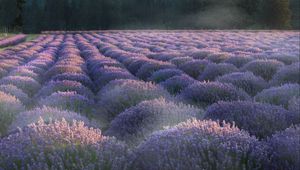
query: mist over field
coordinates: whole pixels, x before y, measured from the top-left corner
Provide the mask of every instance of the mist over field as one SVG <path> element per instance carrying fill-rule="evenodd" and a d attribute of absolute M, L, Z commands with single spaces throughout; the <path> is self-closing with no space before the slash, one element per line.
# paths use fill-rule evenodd
<path fill-rule="evenodd" d="M 118 0 L 0 0 L 0 28 L 7 30 L 14 30 L 23 31 L 27 33 L 37 33 L 47 30 L 72 30 L 127 29 L 299 29 L 300 8 L 299 0 L 225 0 L 223 1 L 213 0 Z"/>

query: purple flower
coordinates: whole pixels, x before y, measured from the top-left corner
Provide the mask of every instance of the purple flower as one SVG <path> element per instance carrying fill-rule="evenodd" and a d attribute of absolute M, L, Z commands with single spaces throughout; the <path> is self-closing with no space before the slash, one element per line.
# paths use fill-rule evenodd
<path fill-rule="evenodd" d="M 242 70 L 246 71 L 250 71 L 254 73 L 254 75 L 259 76 L 260 76 L 266 80 L 268 81 L 272 79 L 273 75 L 282 67 L 285 65 L 281 62 L 276 60 L 268 60 L 258 59 L 253 61 L 252 61 L 248 63 L 242 67 Z"/>
<path fill-rule="evenodd" d="M 178 69 L 163 69 L 159 70 L 153 73 L 152 75 L 148 80 L 153 82 L 158 83 L 162 82 L 174 76 L 178 76 L 184 74 L 183 71 L 182 71 Z"/>
<path fill-rule="evenodd" d="M 179 123 L 195 117 L 202 117 L 203 111 L 194 107 L 180 103 L 177 104 L 172 102 L 166 101 L 164 98 L 154 99 L 155 100 L 144 101 L 128 109 L 121 113 L 111 122 L 110 127 L 106 133 L 111 136 L 114 136 L 121 140 L 125 141 L 131 144 L 137 144 L 146 138 L 152 133 L 156 131 L 161 130 L 167 127 L 173 126 Z"/>
<path fill-rule="evenodd" d="M 300 167 L 300 124 L 293 126 L 286 129 L 286 130 L 282 132 L 278 132 L 275 134 L 267 141 L 270 146 L 270 151 L 271 157 L 270 155 L 271 160 L 270 169 L 281 169 L 292 170 L 299 169 Z"/>
<path fill-rule="evenodd" d="M 223 120 L 230 123 L 234 123 L 236 126 L 249 132 L 250 134 L 260 138 L 264 138 L 271 135 L 275 132 L 279 130 L 283 130 L 291 125 L 291 121 L 290 118 L 294 113 L 288 111 L 281 107 L 272 105 L 246 101 L 235 101 L 233 102 L 220 102 L 212 105 L 207 108 L 204 118 L 209 119 L 223 121 Z"/>
<path fill-rule="evenodd" d="M 210 121 L 189 120 L 170 129 L 152 134 L 145 142 L 138 146 L 129 160 L 131 169 L 142 169 L 146 170 L 159 169 L 169 170 L 180 169 L 186 169 L 190 170 L 195 169 L 262 169 L 266 156 L 265 148 L 255 137 L 251 137 L 248 133 L 228 124 L 224 123 L 220 126 L 218 122 Z"/>
<path fill-rule="evenodd" d="M 212 63 L 214 64 L 209 64 L 204 70 L 200 76 L 197 79 L 201 81 L 214 81 L 216 77 L 224 75 L 228 73 L 237 72 L 238 70 L 234 65 L 230 64 L 223 63 L 219 64 Z"/>
<path fill-rule="evenodd" d="M 114 117 L 126 109 L 139 103 L 142 101 L 147 100 L 153 99 L 161 97 L 169 97 L 169 93 L 159 86 L 151 83 L 147 83 L 142 81 L 132 80 L 114 80 L 101 89 L 97 95 L 99 100 L 98 105 L 103 108 L 107 113 L 109 117 Z"/>
<path fill-rule="evenodd" d="M 255 59 L 254 58 L 247 56 L 233 56 L 229 58 L 224 61 L 225 63 L 229 63 L 234 65 L 239 68 L 240 68 L 251 61 Z"/>
<path fill-rule="evenodd" d="M 18 113 L 25 110 L 25 108 L 21 102 L 13 96 L 0 91 L 0 136 L 6 134 L 7 129 L 10 124 L 11 124 L 15 117 Z"/>
<path fill-rule="evenodd" d="M 234 73 L 226 74 L 222 76 L 217 78 L 216 81 L 224 83 L 230 83 L 237 87 L 242 89 L 250 95 L 253 96 L 257 94 L 259 92 L 268 87 L 268 85 L 266 81 L 263 78 L 255 76 L 252 72 L 236 72 Z"/>
<path fill-rule="evenodd" d="M 125 145 L 117 141 L 113 138 L 102 136 L 100 129 L 87 128 L 82 121 L 73 121 L 73 123 L 69 123 L 63 119 L 62 121 L 57 121 L 50 123 L 45 123 L 42 119 L 35 124 L 32 124 L 18 132 L 0 140 L 0 168 L 7 169 L 27 169 L 41 169 L 39 168 L 51 169 L 124 169 L 125 163 L 125 158 L 127 154 L 127 149 Z"/>
<path fill-rule="evenodd" d="M 300 85 L 298 84 L 284 84 L 284 85 L 277 87 L 272 87 L 268 89 L 266 89 L 257 94 L 254 99 L 259 102 L 263 102 L 270 103 L 276 105 L 280 105 L 286 108 L 288 107 L 289 100 L 293 98 L 294 97 L 299 97 L 300 95 Z"/>
<path fill-rule="evenodd" d="M 188 103 L 200 106 L 206 106 L 210 105 L 219 101 L 231 101 L 242 100 L 246 100 L 250 99 L 249 95 L 245 92 L 242 90 L 235 87 L 231 84 L 215 82 L 197 82 L 193 84 L 184 89 L 178 97 L 179 97 L 179 99 Z"/>
<path fill-rule="evenodd" d="M 160 83 L 160 85 L 164 87 L 164 88 L 168 90 L 168 92 L 174 95 L 179 94 L 183 89 L 192 84 L 196 82 L 197 81 L 187 75 L 183 74 L 184 75 L 176 76 L 172 77 L 163 82 Z"/>
<path fill-rule="evenodd" d="M 276 85 L 281 85 L 287 83 L 296 83 L 300 84 L 300 62 L 296 62 L 298 63 L 294 63 L 294 64 L 282 67 L 273 77 L 272 81 L 271 79 L 271 84 Z"/>
<path fill-rule="evenodd" d="M 210 62 L 207 60 L 193 60 L 188 62 L 187 62 L 184 64 L 180 65 L 179 69 L 180 69 L 186 73 L 190 76 L 196 79 L 204 70 L 206 67 Z"/>

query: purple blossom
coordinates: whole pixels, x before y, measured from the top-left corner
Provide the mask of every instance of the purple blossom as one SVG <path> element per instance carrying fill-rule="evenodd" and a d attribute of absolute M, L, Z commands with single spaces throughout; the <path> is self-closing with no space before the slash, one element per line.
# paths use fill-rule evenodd
<path fill-rule="evenodd" d="M 266 89 L 262 91 L 255 96 L 255 100 L 259 102 L 263 102 L 270 103 L 276 105 L 280 105 L 286 108 L 288 107 L 289 100 L 293 98 L 294 97 L 299 97 L 300 95 L 300 85 L 298 84 L 284 84 L 284 85 L 277 87 L 272 87 L 268 89 Z"/>
<path fill-rule="evenodd" d="M 118 115 L 115 119 L 111 122 L 110 127 L 106 133 L 111 136 L 114 136 L 121 140 L 125 141 L 131 144 L 137 144 L 146 138 L 152 133 L 156 131 L 161 130 L 167 127 L 173 126 L 188 119 L 199 117 L 203 117 L 202 116 L 203 111 L 194 107 L 180 103 L 177 104 L 172 102 L 166 101 L 164 98 L 154 99 L 155 100 L 144 101 L 135 106 L 131 107 Z"/>
<path fill-rule="evenodd" d="M 206 106 L 210 105 L 219 101 L 230 101 L 245 100 L 249 100 L 250 98 L 248 94 L 242 90 L 237 88 L 231 84 L 215 82 L 197 82 L 193 84 L 184 89 L 178 97 L 179 97 L 179 99 L 188 103 L 200 106 Z"/>
<path fill-rule="evenodd" d="M 207 108 L 204 118 L 209 119 L 229 122 L 230 123 L 234 122 L 236 126 L 249 132 L 250 134 L 260 138 L 264 138 L 271 135 L 276 131 L 283 130 L 291 125 L 290 117 L 295 113 L 290 112 L 286 110 L 281 107 L 272 105 L 246 101 L 235 101 L 233 102 L 220 102 L 212 105 Z"/>
<path fill-rule="evenodd" d="M 45 123 L 42 119 L 35 124 L 32 124 L 18 132 L 0 140 L 0 167 L 6 169 L 45 169 L 120 169 L 124 169 L 127 150 L 126 146 L 112 138 L 102 136 L 100 129 L 87 128 L 82 121 L 73 121 L 73 123 L 69 123 L 63 119 L 62 121 L 56 121 L 52 123 Z"/>
<path fill-rule="evenodd" d="M 186 73 L 190 76 L 194 78 L 196 78 L 203 72 L 206 67 L 210 62 L 207 60 L 194 60 L 190 61 L 185 63 L 186 64 L 180 65 L 179 69 L 180 69 Z"/>
<path fill-rule="evenodd" d="M 200 76 L 197 79 L 201 81 L 214 81 L 216 77 L 224 75 L 230 73 L 239 71 L 238 70 L 234 65 L 230 64 L 223 63 L 219 64 L 212 63 L 214 64 L 209 64 L 204 70 Z"/>
<path fill-rule="evenodd" d="M 23 34 L 17 34 L 19 35 L 15 35 L 15 36 L 3 39 L 0 39 L 0 48 L 11 46 L 24 42 L 26 40 L 27 36 Z"/>
<path fill-rule="evenodd" d="M 0 137 L 6 133 L 8 127 L 12 122 L 17 114 L 22 111 L 26 109 L 25 108 L 21 102 L 13 96 L 0 91 Z"/>
<path fill-rule="evenodd" d="M 176 76 L 172 77 L 163 82 L 160 83 L 160 85 L 164 87 L 164 88 L 168 90 L 168 92 L 174 95 L 179 94 L 183 89 L 192 84 L 196 82 L 197 81 L 187 75 L 183 75 L 185 74 L 178 76 Z"/>
<path fill-rule="evenodd" d="M 260 76 L 266 80 L 268 81 L 272 79 L 273 75 L 282 67 L 285 65 L 281 62 L 276 60 L 268 60 L 258 59 L 253 61 L 252 61 L 248 63 L 242 67 L 242 70 L 246 71 L 250 71 L 254 73 L 254 75 L 259 76 Z"/>
<path fill-rule="evenodd" d="M 158 83 L 162 82 L 172 77 L 177 76 L 184 74 L 183 71 L 182 71 L 178 69 L 163 69 L 159 70 L 153 73 L 152 75 L 148 80 L 153 82 Z"/>
<path fill-rule="evenodd" d="M 270 151 L 271 157 L 270 155 L 271 160 L 270 169 L 281 169 L 292 170 L 299 169 L 300 167 L 300 125 L 298 124 L 299 125 L 292 126 L 288 128 L 284 131 L 282 132 L 278 132 L 275 134 L 267 141 L 270 146 Z"/>
<path fill-rule="evenodd" d="M 0 84 L 5 85 L 11 84 L 14 85 L 26 93 L 30 96 L 34 95 L 41 87 L 40 83 L 37 82 L 37 81 L 30 77 L 20 76 L 8 76 L 1 79 L 0 80 Z"/>
<path fill-rule="evenodd" d="M 294 63 L 294 64 L 282 67 L 273 77 L 272 81 L 271 79 L 271 84 L 276 85 L 281 85 L 287 83 L 296 83 L 300 84 L 300 62 L 296 62 L 298 63 Z"/>
<path fill-rule="evenodd" d="M 103 108 L 107 113 L 109 117 L 114 117 L 126 109 L 137 104 L 142 101 L 147 100 L 153 99 L 161 97 L 169 97 L 169 93 L 159 86 L 151 83 L 147 83 L 142 81 L 132 80 L 116 80 L 112 81 L 99 91 L 98 95 L 97 95 L 99 100 L 98 105 Z"/>
<path fill-rule="evenodd" d="M 233 56 L 229 58 L 224 61 L 225 63 L 229 63 L 234 65 L 239 68 L 240 68 L 251 61 L 255 59 L 254 58 L 247 56 Z"/>
<path fill-rule="evenodd" d="M 250 95 L 253 96 L 257 94 L 259 92 L 268 87 L 268 85 L 266 81 L 263 78 L 255 76 L 252 72 L 236 72 L 234 73 L 226 74 L 222 76 L 217 78 L 216 81 L 224 83 L 230 83 L 237 87 L 242 89 Z"/>
<path fill-rule="evenodd" d="M 159 169 L 169 170 L 178 169 L 186 169 L 190 170 L 195 169 L 262 169 L 267 156 L 265 147 L 255 137 L 251 137 L 248 133 L 228 124 L 223 123 L 221 127 L 218 122 L 210 121 L 189 120 L 170 129 L 152 134 L 145 142 L 138 146 L 135 152 L 130 158 L 130 169 L 142 169 L 146 170 Z"/>

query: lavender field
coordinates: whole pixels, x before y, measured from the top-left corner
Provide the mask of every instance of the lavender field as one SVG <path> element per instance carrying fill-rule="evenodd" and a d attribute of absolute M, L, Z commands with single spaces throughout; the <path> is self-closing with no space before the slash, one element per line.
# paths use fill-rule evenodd
<path fill-rule="evenodd" d="M 25 169 L 40 170 L 55 169 L 82 170 L 199 170 L 296 170 L 300 168 L 300 31 L 108 31 L 83 31 L 81 32 L 45 32 L 33 40 L 23 42 L 24 35 L 20 35 L 4 41 L 8 41 L 11 46 L 0 51 L 0 170 Z"/>

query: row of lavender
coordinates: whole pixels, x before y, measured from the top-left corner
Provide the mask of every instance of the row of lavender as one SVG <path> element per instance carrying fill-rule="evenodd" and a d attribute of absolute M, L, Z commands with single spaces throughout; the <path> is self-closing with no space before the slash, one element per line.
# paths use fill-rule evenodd
<path fill-rule="evenodd" d="M 233 63 L 225 64 L 218 60 L 224 56 L 198 52 L 188 57 L 179 55 L 181 51 L 188 50 L 187 46 L 194 47 L 186 41 L 190 35 L 161 33 L 162 39 L 157 38 L 157 32 L 148 38 L 146 34 L 130 33 L 58 35 L 42 37 L 53 39 L 40 46 L 37 40 L 33 47 L 43 47 L 26 60 L 19 63 L 16 67 L 6 68 L 1 81 L 1 119 L 4 123 L 1 127 L 1 134 L 10 137 L 3 137 L 0 143 L 1 155 L 0 167 L 7 169 L 20 169 L 25 167 L 29 169 L 172 169 L 264 169 L 293 169 L 299 166 L 298 157 L 299 151 L 289 146 L 297 147 L 299 143 L 299 126 L 294 124 L 299 124 L 299 79 L 293 75 L 299 76 L 299 58 L 291 56 L 289 62 L 277 65 L 283 57 L 277 57 L 274 76 L 265 73 L 269 78 L 258 75 L 254 71 L 241 69 L 246 66 L 239 66 Z M 282 80 L 277 84 L 292 83 L 273 88 L 275 75 L 281 72 Z M 17 57 L 23 53 L 20 46 L 12 50 Z M 99 130 L 90 129 L 86 127 L 101 128 L 109 137 L 103 136 Z M 200 79 L 204 71 L 210 79 Z M 240 61 L 251 56 L 244 56 L 234 60 Z M 197 42 L 197 49 L 206 48 Z M 244 64 L 255 62 L 255 57 Z M 216 75 L 209 75 L 214 73 L 224 65 Z M 257 66 L 264 69 L 268 64 Z M 234 121 L 237 128 L 229 125 Z M 174 44 L 178 39 L 182 45 Z M 258 103 L 254 101 L 272 103 L 270 104 Z M 230 124 L 222 123 L 223 119 Z M 152 50 L 160 47 L 160 51 Z M 226 77 L 228 81 L 220 81 Z M 162 49 L 163 44 L 168 45 Z M 147 44 L 152 44 L 148 49 Z M 18 128 L 23 129 L 19 133 Z M 232 71 L 226 72 L 227 68 Z M 8 57 L 2 54 L 3 58 Z M 184 70 L 182 65 L 186 65 Z M 208 80 L 212 82 L 202 82 Z M 174 51 L 178 52 L 175 56 Z"/>
<path fill-rule="evenodd" d="M 14 36 L 1 39 L 0 40 L 0 48 L 2 48 L 10 46 L 16 45 L 25 41 L 26 41 L 27 36 L 23 34 L 19 34 Z"/>

